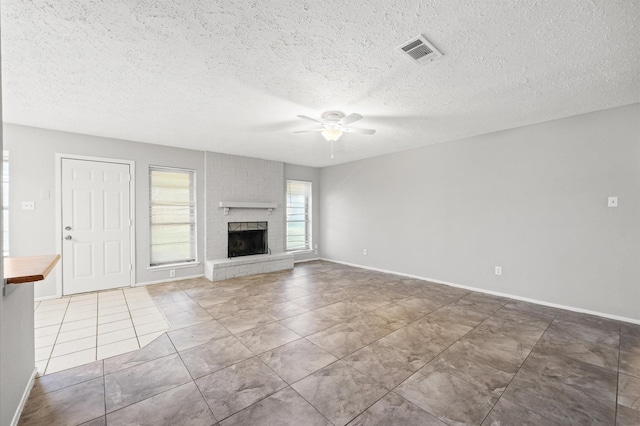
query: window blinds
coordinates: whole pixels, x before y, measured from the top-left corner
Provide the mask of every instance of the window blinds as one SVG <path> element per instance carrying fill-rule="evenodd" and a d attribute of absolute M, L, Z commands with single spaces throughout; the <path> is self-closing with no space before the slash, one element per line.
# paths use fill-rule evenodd
<path fill-rule="evenodd" d="M 196 260 L 195 238 L 195 172 L 191 170 L 173 169 L 151 166 L 150 171 L 150 216 L 151 238 L 151 257 L 150 266 L 156 266 L 175 263 L 192 262 Z"/>
<path fill-rule="evenodd" d="M 287 180 L 286 200 L 287 204 L 286 218 L 287 224 L 287 234 L 286 245 L 288 251 L 311 249 L 311 207 L 312 201 L 311 182 L 292 180 Z"/>

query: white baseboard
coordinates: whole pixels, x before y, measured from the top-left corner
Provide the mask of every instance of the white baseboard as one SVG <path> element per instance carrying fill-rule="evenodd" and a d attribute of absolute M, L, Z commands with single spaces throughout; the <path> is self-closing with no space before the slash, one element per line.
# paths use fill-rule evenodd
<path fill-rule="evenodd" d="M 17 426 L 21 415 L 24 408 L 28 399 L 35 382 L 35 378 L 37 374 L 37 368 L 34 369 L 25 389 L 19 405 L 15 413 L 10 426 Z"/>
<path fill-rule="evenodd" d="M 454 287 L 512 299 L 570 311 L 598 316 L 606 318 L 636 324 L 640 324 L 640 319 L 635 319 L 589 310 L 535 299 L 474 287 L 440 280 L 431 278 L 414 275 L 388 270 L 350 263 L 326 258 L 322 258 L 321 260 L 374 271 L 386 273 L 418 279 Z"/>
<path fill-rule="evenodd" d="M 306 262 L 322 260 L 321 259 L 320 257 L 315 257 L 317 258 L 306 259 L 294 260 L 294 264 L 297 263 L 302 263 Z"/>
<path fill-rule="evenodd" d="M 34 298 L 34 302 L 36 302 L 55 299 L 61 298 L 60 297 L 56 295 L 52 295 L 50 296 L 46 296 L 42 297 Z"/>
<path fill-rule="evenodd" d="M 195 275 L 184 277 L 178 277 L 155 281 L 151 281 L 139 283 L 134 284 L 133 287 L 138 287 L 156 284 L 166 283 L 171 282 L 197 278 L 204 277 L 204 274 L 197 274 L 199 275 Z"/>

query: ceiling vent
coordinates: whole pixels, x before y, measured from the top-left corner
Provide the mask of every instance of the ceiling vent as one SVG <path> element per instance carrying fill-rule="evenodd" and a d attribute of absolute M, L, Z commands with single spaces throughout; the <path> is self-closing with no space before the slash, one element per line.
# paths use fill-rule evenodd
<path fill-rule="evenodd" d="M 396 48 L 409 58 L 412 62 L 423 65 L 435 59 L 442 57 L 442 53 L 437 50 L 424 36 L 420 35 L 404 43 L 400 46 Z"/>

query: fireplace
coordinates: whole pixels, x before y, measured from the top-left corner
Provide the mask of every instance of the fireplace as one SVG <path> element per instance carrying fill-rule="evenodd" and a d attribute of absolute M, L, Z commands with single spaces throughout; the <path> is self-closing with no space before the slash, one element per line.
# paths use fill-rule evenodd
<path fill-rule="evenodd" d="M 228 258 L 268 253 L 268 240 L 267 236 L 268 222 L 228 222 Z"/>

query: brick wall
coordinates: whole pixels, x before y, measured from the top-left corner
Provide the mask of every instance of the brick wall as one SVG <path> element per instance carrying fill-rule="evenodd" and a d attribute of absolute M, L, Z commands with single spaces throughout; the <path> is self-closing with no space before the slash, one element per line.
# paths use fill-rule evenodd
<path fill-rule="evenodd" d="M 206 260 L 227 258 L 227 236 L 228 222 L 268 221 L 268 243 L 272 253 L 284 253 L 285 223 L 285 203 L 284 163 L 253 158 L 208 152 L 205 156 L 206 180 Z M 229 214 L 225 217 L 224 210 L 217 205 L 221 201 L 258 202 L 278 203 L 270 216 L 265 209 L 230 209 Z"/>

